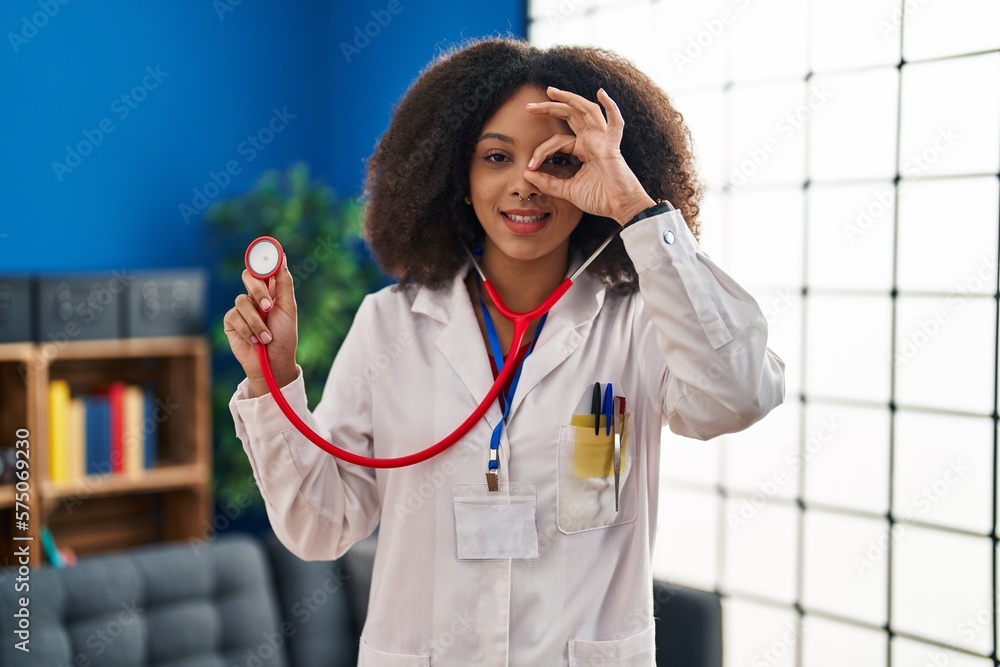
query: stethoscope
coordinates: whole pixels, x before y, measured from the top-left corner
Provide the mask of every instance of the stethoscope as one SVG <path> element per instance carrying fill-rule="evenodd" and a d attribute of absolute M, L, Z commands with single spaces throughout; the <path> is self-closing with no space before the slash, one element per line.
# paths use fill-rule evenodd
<path fill-rule="evenodd" d="M 515 370 L 516 364 L 504 364 L 486 395 L 465 421 L 460 424 L 454 431 L 432 446 L 410 455 L 392 458 L 376 458 L 363 456 L 343 449 L 329 442 L 315 432 L 296 414 L 279 389 L 271 371 L 266 345 L 257 342 L 257 354 L 265 381 L 275 402 L 291 424 L 320 449 L 346 462 L 372 468 L 391 468 L 404 467 L 424 461 L 446 450 L 468 433 L 487 411 Z M 465 249 L 482 281 L 483 287 L 501 315 L 514 323 L 514 331 L 507 357 L 513 359 L 513 355 L 520 347 L 530 323 L 548 312 L 570 288 L 575 280 L 597 257 L 621 231 L 616 229 L 570 277 L 564 279 L 540 305 L 530 311 L 521 313 L 509 309 L 482 270 L 476 258 L 466 246 Z M 268 235 L 256 239 L 249 245 L 245 254 L 245 264 L 250 275 L 264 281 L 276 275 L 282 269 L 283 251 L 278 241 Z M 267 314 L 257 305 L 257 311 L 265 322 Z"/>

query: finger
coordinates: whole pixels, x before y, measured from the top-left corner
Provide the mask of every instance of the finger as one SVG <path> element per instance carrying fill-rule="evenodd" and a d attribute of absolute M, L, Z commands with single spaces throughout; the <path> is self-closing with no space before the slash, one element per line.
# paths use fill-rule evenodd
<path fill-rule="evenodd" d="M 537 188 L 544 194 L 561 199 L 568 199 L 569 180 L 557 178 L 548 174 L 532 171 L 524 171 L 524 178 Z"/>
<path fill-rule="evenodd" d="M 617 144 L 621 141 L 624 125 L 624 119 L 617 104 L 602 87 L 598 92 L 598 98 L 606 110 L 608 127 L 611 131 L 612 135 L 617 139 Z"/>
<path fill-rule="evenodd" d="M 272 337 L 263 320 L 258 313 L 254 304 L 247 295 L 241 295 L 236 298 L 235 304 L 237 311 L 245 321 L 252 333 L 263 343 L 269 343 Z"/>
<path fill-rule="evenodd" d="M 536 148 L 529 161 L 529 169 L 539 169 L 547 158 L 558 152 L 562 152 L 572 154 L 576 144 L 577 136 L 568 134 L 556 134 L 545 141 Z"/>
<path fill-rule="evenodd" d="M 527 103 L 526 110 L 530 113 L 540 115 L 544 114 L 554 116 L 568 121 L 571 116 L 579 113 L 567 104 L 560 102 L 550 102 Z"/>
<path fill-rule="evenodd" d="M 246 322 L 240 314 L 236 307 L 228 311 L 224 319 L 224 332 L 228 335 L 231 333 L 235 333 L 245 341 L 255 345 L 259 340 Z"/>
<path fill-rule="evenodd" d="M 563 102 L 575 110 L 580 112 L 590 121 L 595 123 L 598 127 L 602 127 L 606 122 L 602 113 L 599 105 L 577 94 L 559 89 L 549 85 L 547 90 L 547 94 L 558 101 Z"/>
<path fill-rule="evenodd" d="M 543 102 L 539 103 L 531 103 L 531 106 L 526 107 L 527 111 L 536 115 L 547 115 L 564 120 L 573 132 L 580 134 L 589 128 L 595 128 L 600 131 L 604 130 L 606 123 L 599 112 L 594 116 L 589 116 L 577 110 L 562 102 Z"/>
<path fill-rule="evenodd" d="M 295 312 L 295 307 L 294 290 L 293 279 L 289 268 L 286 254 L 283 254 L 282 261 L 282 268 L 274 278 L 275 297 L 288 312 Z"/>
<path fill-rule="evenodd" d="M 252 276 L 245 268 L 242 274 L 242 279 L 247 291 L 247 293 L 252 301 L 260 305 L 261 309 L 267 312 L 273 307 L 272 294 L 269 290 L 266 282 Z"/>

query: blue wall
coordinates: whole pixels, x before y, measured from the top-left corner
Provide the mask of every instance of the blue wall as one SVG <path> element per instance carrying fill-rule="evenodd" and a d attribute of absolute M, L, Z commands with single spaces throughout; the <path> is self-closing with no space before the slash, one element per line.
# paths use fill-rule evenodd
<path fill-rule="evenodd" d="M 524 35 L 524 6 L 521 0 L 480 3 L 409 0 L 328 3 L 317 0 L 91 2 L 60 0 L 4 0 L 0 12 L 0 273 L 210 266 L 199 208 L 207 202 L 195 196 L 230 164 L 237 171 L 210 201 L 247 191 L 263 171 L 304 160 L 342 195 L 357 195 L 362 188 L 364 161 L 387 124 L 393 105 L 439 47 L 489 34 Z M 279 131 L 259 151 L 246 141 L 272 124 Z M 67 146 L 79 146 L 85 157 L 67 156 Z M 367 28 L 373 37 L 358 38 Z"/>

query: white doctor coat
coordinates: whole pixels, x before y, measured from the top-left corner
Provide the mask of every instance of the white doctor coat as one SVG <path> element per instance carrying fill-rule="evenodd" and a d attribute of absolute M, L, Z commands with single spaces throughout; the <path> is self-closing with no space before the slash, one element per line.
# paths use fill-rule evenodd
<path fill-rule="evenodd" d="M 321 451 L 292 428 L 269 396 L 253 398 L 244 380 L 229 405 L 275 532 L 288 548 L 305 560 L 336 559 L 380 525 L 367 620 L 361 638 L 359 664 L 366 667 L 619 665 L 648 667 L 655 664 L 650 560 L 656 529 L 661 430 L 665 424 L 678 434 L 703 440 L 750 426 L 784 400 L 784 362 L 766 347 L 767 323 L 755 300 L 703 254 L 678 210 L 641 220 L 620 234 L 639 276 L 639 292 L 622 296 L 585 272 L 551 312 L 534 349 L 525 363 L 500 446 L 501 481 L 536 485 L 538 559 L 458 560 L 453 494 L 464 484 L 484 483 L 491 431 L 502 413 L 496 401 L 478 425 L 451 449 L 417 466 L 377 471 L 344 463 Z M 465 419 L 493 383 L 488 355 L 463 279 L 464 269 L 447 289 L 383 290 L 366 298 L 333 365 L 320 402 L 309 414 L 301 373 L 282 392 L 312 428 L 340 446 L 369 456 L 392 457 L 413 453 L 439 440 Z M 632 414 L 618 513 L 614 510 L 610 479 L 579 479 L 572 472 L 573 432 L 569 419 L 595 382 L 620 382 Z"/>

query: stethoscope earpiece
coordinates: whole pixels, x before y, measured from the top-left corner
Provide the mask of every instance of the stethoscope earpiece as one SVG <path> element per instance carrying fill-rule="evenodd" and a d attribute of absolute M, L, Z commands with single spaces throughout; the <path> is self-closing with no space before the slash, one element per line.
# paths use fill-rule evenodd
<path fill-rule="evenodd" d="M 269 236 L 261 236 L 254 240 L 248 247 L 245 254 L 245 264 L 248 271 L 253 277 L 262 280 L 266 280 L 278 274 L 282 266 L 283 250 L 277 240 Z"/>

